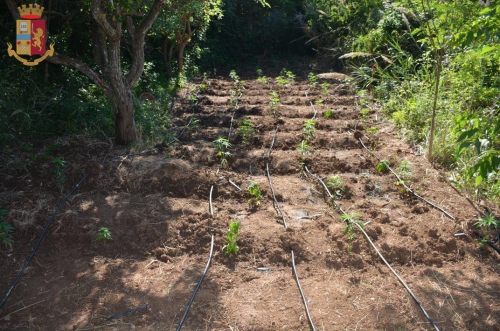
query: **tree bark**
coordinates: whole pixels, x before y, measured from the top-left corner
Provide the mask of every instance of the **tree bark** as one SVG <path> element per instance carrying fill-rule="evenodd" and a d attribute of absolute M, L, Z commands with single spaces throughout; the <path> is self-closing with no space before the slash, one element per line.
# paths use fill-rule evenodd
<path fill-rule="evenodd" d="M 183 58 L 184 52 L 186 45 L 190 42 L 191 38 L 195 31 L 196 30 L 191 30 L 190 18 L 190 14 L 184 14 L 181 22 L 182 22 L 183 26 L 183 30 L 179 29 L 176 32 L 176 37 L 178 44 L 178 52 L 177 56 L 178 64 L 178 71 L 180 75 L 184 72 L 183 67 Z"/>
<path fill-rule="evenodd" d="M 170 39 L 166 34 L 162 38 L 162 54 L 164 62 L 166 66 L 166 77 L 169 81 L 172 78 L 173 74 L 172 61 L 173 53 L 175 46 L 175 41 Z"/>

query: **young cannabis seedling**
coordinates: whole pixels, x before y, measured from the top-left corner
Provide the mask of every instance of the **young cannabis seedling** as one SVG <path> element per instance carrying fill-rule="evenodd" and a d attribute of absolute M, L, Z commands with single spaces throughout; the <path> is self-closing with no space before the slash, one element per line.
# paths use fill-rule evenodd
<path fill-rule="evenodd" d="M 237 135 L 241 137 L 243 141 L 244 144 L 249 144 L 255 135 L 254 124 L 248 119 L 243 119 L 240 123 L 239 128 L 237 132 Z"/>
<path fill-rule="evenodd" d="M 240 81 L 240 77 L 237 74 L 235 70 L 231 70 L 229 74 L 229 76 L 233 81 L 235 85 L 239 85 Z"/>
<path fill-rule="evenodd" d="M 11 248 L 13 243 L 12 234 L 14 228 L 7 222 L 3 220 L 3 217 L 7 215 L 8 212 L 4 208 L 0 206 L 0 241 L 5 247 L 10 248 Z"/>
<path fill-rule="evenodd" d="M 334 113 L 332 109 L 327 110 L 324 114 L 324 117 L 328 119 L 332 117 Z"/>
<path fill-rule="evenodd" d="M 298 145 L 297 149 L 302 155 L 303 156 L 310 153 L 310 147 L 306 140 L 304 140 Z"/>
<path fill-rule="evenodd" d="M 96 235 L 95 241 L 99 242 L 101 241 L 105 241 L 112 240 L 112 238 L 111 231 L 106 227 L 100 227 L 98 230 L 97 237 Z"/>
<path fill-rule="evenodd" d="M 289 84 L 293 84 L 295 81 L 295 74 L 291 71 L 289 71 L 285 68 L 283 68 L 280 73 L 280 75 L 276 77 L 277 85 L 280 86 L 285 86 Z"/>
<path fill-rule="evenodd" d="M 198 118 L 194 117 L 192 117 L 189 122 L 188 125 L 188 129 L 198 129 L 198 128 L 200 125 L 200 120 Z"/>
<path fill-rule="evenodd" d="M 318 82 L 318 76 L 316 75 L 312 72 L 311 71 L 308 75 L 308 81 L 310 86 L 314 88 L 317 86 Z"/>
<path fill-rule="evenodd" d="M 263 75 L 263 70 L 259 68 L 258 70 L 257 68 L 257 74 L 258 76 L 257 81 L 262 84 L 265 85 L 269 84 L 268 83 L 268 79 L 267 77 Z"/>
<path fill-rule="evenodd" d="M 328 90 L 330 86 L 330 84 L 325 82 L 321 84 L 322 91 L 324 94 L 328 94 Z"/>
<path fill-rule="evenodd" d="M 225 251 L 225 254 L 231 257 L 233 254 L 237 255 L 239 251 L 239 248 L 236 243 L 238 237 L 238 233 L 240 225 L 240 222 L 231 222 L 229 228 L 229 229 L 226 234 L 227 238 L 227 244 L 223 246 L 223 250 Z"/>
<path fill-rule="evenodd" d="M 231 155 L 231 154 L 227 149 L 232 147 L 232 146 L 226 138 L 220 137 L 213 141 L 215 145 L 216 151 L 216 156 L 221 162 L 222 167 L 226 166 L 227 164 L 227 160 Z"/>
<path fill-rule="evenodd" d="M 381 160 L 376 166 L 376 170 L 379 172 L 387 172 L 389 169 L 389 164 L 388 160 Z"/>
<path fill-rule="evenodd" d="M 239 97 L 241 93 L 241 90 L 236 91 L 232 89 L 229 90 L 230 101 L 234 108 L 235 107 L 236 107 L 240 101 Z"/>
<path fill-rule="evenodd" d="M 280 98 L 278 92 L 274 91 L 271 91 L 270 94 L 271 97 L 270 100 L 271 109 L 273 110 L 274 116 L 276 116 L 276 112 L 281 101 L 280 102 Z"/>
<path fill-rule="evenodd" d="M 483 237 L 481 240 L 480 245 L 483 246 L 489 239 L 490 233 L 492 229 L 496 230 L 500 229 L 500 221 L 496 219 L 493 215 L 489 214 L 485 214 L 479 221 L 474 224 L 477 228 L 483 228 L 485 232 Z"/>
<path fill-rule="evenodd" d="M 349 247 L 349 251 L 352 247 L 352 241 L 354 240 L 355 236 L 355 231 L 356 231 L 355 227 L 359 225 L 362 229 L 365 225 L 359 220 L 360 214 L 356 212 L 354 212 L 349 214 L 344 214 L 340 216 L 341 220 L 346 223 L 344 230 L 344 235 L 348 235 Z"/>
<path fill-rule="evenodd" d="M 335 200 L 339 199 L 342 195 L 344 191 L 345 187 L 344 183 L 340 176 L 338 175 L 334 175 L 329 177 L 328 181 L 326 183 L 327 187 L 331 190 L 331 193 Z"/>
<path fill-rule="evenodd" d="M 380 130 L 376 127 L 369 127 L 365 129 L 365 130 L 368 134 L 372 136 L 378 132 Z"/>
<path fill-rule="evenodd" d="M 263 201 L 263 197 L 258 183 L 254 181 L 251 181 L 249 187 L 248 186 L 248 191 L 250 198 L 248 201 L 250 205 L 253 205 L 257 207 L 261 205 Z"/>
<path fill-rule="evenodd" d="M 305 131 L 307 140 L 309 141 L 310 137 L 311 139 L 315 131 L 315 120 L 313 119 L 308 119 L 310 120 L 306 120 L 303 125 L 303 131 Z"/>

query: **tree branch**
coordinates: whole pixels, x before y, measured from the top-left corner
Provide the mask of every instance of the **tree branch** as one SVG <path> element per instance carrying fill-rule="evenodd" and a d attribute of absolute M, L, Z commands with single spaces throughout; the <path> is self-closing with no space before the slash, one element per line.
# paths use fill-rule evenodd
<path fill-rule="evenodd" d="M 101 0 L 92 0 L 92 9 L 91 7 L 92 16 L 94 19 L 109 38 L 113 39 L 120 38 L 119 31 L 118 31 L 110 24 L 106 18 L 106 13 L 102 10 L 101 5 Z"/>
<path fill-rule="evenodd" d="M 69 57 L 56 53 L 51 57 L 47 57 L 46 61 L 51 63 L 56 64 L 62 65 L 74 68 L 78 70 L 92 80 L 93 84 L 94 83 L 102 89 L 109 98 L 110 94 L 110 90 L 108 85 L 102 79 L 99 74 L 94 71 L 90 66 L 76 59 Z"/>
<path fill-rule="evenodd" d="M 126 76 L 127 82 L 132 86 L 138 81 L 143 72 L 144 68 L 144 45 L 146 34 L 151 28 L 154 22 L 157 18 L 163 9 L 166 5 L 165 0 L 155 0 L 152 6 L 144 19 L 137 28 L 135 26 L 135 33 L 131 35 L 132 43 L 132 63 L 129 71 Z"/>
<path fill-rule="evenodd" d="M 165 0 L 155 0 L 154 4 L 152 6 L 147 15 L 142 22 L 138 27 L 136 33 L 141 35 L 145 35 L 151 28 L 154 22 L 157 18 L 166 5 Z"/>

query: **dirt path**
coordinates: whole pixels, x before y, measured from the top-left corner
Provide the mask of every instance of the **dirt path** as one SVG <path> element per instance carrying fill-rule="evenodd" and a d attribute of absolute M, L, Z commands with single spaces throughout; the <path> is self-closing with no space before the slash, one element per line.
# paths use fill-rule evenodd
<path fill-rule="evenodd" d="M 316 330 L 428 330 L 433 329 L 417 305 L 358 229 L 350 241 L 338 209 L 333 206 L 322 185 L 305 168 L 326 182 L 337 174 L 345 186 L 331 189 L 339 206 L 349 214 L 359 213 L 359 219 L 369 237 L 418 298 L 440 330 L 496 330 L 500 322 L 500 307 L 497 303 L 500 290 L 498 255 L 487 248 L 480 249 L 475 238 L 468 235 L 479 213 L 449 185 L 426 160 L 398 138 L 396 130 L 375 111 L 366 112 L 359 122 L 359 110 L 365 106 L 338 77 L 320 79 L 314 88 L 304 79 L 279 86 L 275 78 L 265 83 L 250 77 L 240 86 L 227 77 L 203 81 L 188 89 L 174 108 L 179 129 L 196 119 L 174 146 L 158 154 L 124 158 L 93 169 L 90 178 L 70 200 L 49 231 L 23 278 L 0 313 L 0 330 L 175 330 L 207 262 L 212 233 L 215 237 L 212 264 L 186 318 L 182 330 L 311 330 L 292 268 L 292 250 L 298 276 Z M 40 232 L 61 197 L 47 182 L 44 190 L 36 185 L 44 170 L 37 174 L 21 179 L 14 177 L 22 171 L 14 169 L 3 187 L 10 195 L 2 201 L 15 225 L 33 224 L 17 236 L 14 250 L 1 255 L 0 295 L 5 293 L 16 276 Z M 357 137 L 403 176 L 405 184 L 455 217 L 455 221 L 406 192 L 391 173 L 376 171 L 377 160 L 364 150 Z M 90 162 L 67 141 L 68 159 L 73 166 L 67 180 L 76 182 L 85 171 L 77 162 Z M 223 251 L 230 222 L 239 221 L 238 256 L 227 257 Z M 213 140 L 229 137 L 227 164 L 220 171 Z M 248 187 L 253 180 L 258 184 L 264 195 L 260 206 L 249 205 Z M 113 241 L 95 243 L 98 227 L 109 227 Z M 245 120 L 250 121 L 256 134 L 244 137 Z M 138 307 L 143 308 L 118 319 L 105 319 Z M 285 224 L 273 199 L 267 169 Z M 211 186 L 213 215 L 208 211 Z M 272 97 L 277 98 L 275 110 L 270 103 Z"/>

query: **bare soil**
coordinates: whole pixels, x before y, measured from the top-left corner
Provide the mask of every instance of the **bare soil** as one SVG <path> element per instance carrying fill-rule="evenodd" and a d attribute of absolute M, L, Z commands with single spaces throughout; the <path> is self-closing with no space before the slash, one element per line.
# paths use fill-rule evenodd
<path fill-rule="evenodd" d="M 108 151 L 104 138 L 84 136 L 59 139 L 51 155 L 62 156 L 67 163 L 64 189 L 57 188 L 51 160 L 33 161 L 33 151 L 18 151 L 15 157 L 3 157 L 0 204 L 10 212 L 7 218 L 15 227 L 13 249 L 0 248 L 0 295 L 5 295 L 56 207 L 87 171 L 91 175 L 70 198 L 56 218 L 20 282 L 0 312 L 0 330 L 175 330 L 208 260 L 212 233 L 215 237 L 212 263 L 182 327 L 186 330 L 311 330 L 292 268 L 293 249 L 297 272 L 316 330 L 432 330 L 431 325 L 406 290 L 384 264 L 359 230 L 350 241 L 338 211 L 332 204 L 322 185 L 304 170 L 304 166 L 324 180 L 338 174 L 346 186 L 337 202 L 347 213 L 358 212 L 367 234 L 392 266 L 407 283 L 440 330 L 499 330 L 500 321 L 499 255 L 488 247 L 479 247 L 473 225 L 489 203 L 472 201 L 449 185 L 445 173 L 433 167 L 417 149 L 401 141 L 397 130 L 374 108 L 361 120 L 355 94 L 339 75 L 324 75 L 314 89 L 304 78 L 282 87 L 272 78 L 266 85 L 248 74 L 238 104 L 231 102 L 230 90 L 238 90 L 226 74 L 191 86 L 175 102 L 172 115 L 177 134 L 196 116 L 200 125 L 187 129 L 172 147 L 159 147 L 157 152 L 136 156 L 121 157 L 100 166 L 100 160 L 129 151 L 116 149 Z M 356 129 L 367 146 L 397 170 L 405 159 L 411 171 L 403 176 L 412 189 L 456 217 L 454 221 L 401 188 L 393 174 L 376 171 L 377 160 L 364 150 L 354 135 Z M 228 228 L 231 221 L 240 221 L 237 256 L 229 257 L 223 252 Z M 228 164 L 222 169 L 213 142 L 218 137 L 227 137 L 232 125 Z M 296 149 L 305 138 L 304 122 L 315 117 L 315 131 L 309 141 L 309 154 Z M 264 198 L 260 207 L 249 204 L 248 185 L 252 181 L 259 183 Z M 246 144 L 238 134 L 243 118 L 253 122 L 255 133 Z M 99 227 L 108 227 L 114 240 L 95 242 Z M 285 216 L 286 228 L 277 210 L 267 175 L 266 163 L 278 204 Z M 278 91 L 281 104 L 273 111 L 270 104 L 270 90 Z M 113 320 L 106 319 L 148 303 L 147 307 Z M 208 208 L 212 186 L 213 217 Z M 326 92 L 318 85 L 325 81 L 331 84 Z M 191 97 L 203 83 L 195 101 Z M 331 109 L 331 118 L 323 117 Z"/>

